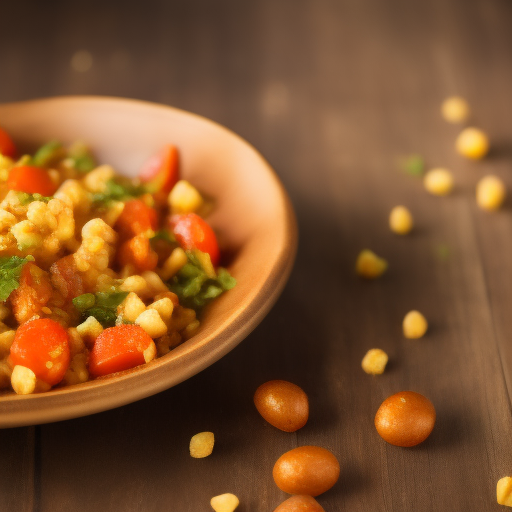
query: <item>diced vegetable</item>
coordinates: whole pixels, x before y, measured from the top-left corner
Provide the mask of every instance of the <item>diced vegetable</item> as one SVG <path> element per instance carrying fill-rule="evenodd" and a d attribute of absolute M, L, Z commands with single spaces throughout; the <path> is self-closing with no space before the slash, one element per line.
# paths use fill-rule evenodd
<path fill-rule="evenodd" d="M 194 213 L 180 215 L 174 215 L 170 217 L 170 226 L 179 244 L 186 250 L 190 250 L 197 249 L 202 252 L 208 253 L 214 268 L 219 264 L 220 253 L 215 233 L 206 221 Z"/>
<path fill-rule="evenodd" d="M 156 354 L 156 348 L 154 343 L 150 336 L 140 326 L 134 325 L 120 325 L 105 330 L 97 337 L 90 355 L 89 368 L 90 374 L 96 377 L 125 370 L 148 362 L 154 358 Z"/>
<path fill-rule="evenodd" d="M 180 304 L 196 310 L 200 309 L 213 299 L 236 285 L 236 279 L 231 276 L 227 270 L 223 268 L 219 268 L 216 276 L 210 277 L 200 263 L 197 257 L 191 252 L 187 252 L 188 263 L 186 263 L 168 283 L 169 287 L 179 298 Z"/>
<path fill-rule="evenodd" d="M 118 260 L 121 266 L 132 265 L 139 271 L 152 270 L 157 266 L 158 260 L 158 254 L 151 248 L 150 239 L 144 234 L 140 234 L 123 243 L 119 249 L 118 254 Z"/>
<path fill-rule="evenodd" d="M 139 234 L 153 235 L 158 225 L 158 216 L 156 210 L 139 199 L 133 199 L 126 202 L 123 210 L 116 223 L 115 228 L 123 239 L 131 238 Z"/>
<path fill-rule="evenodd" d="M 15 338 L 10 350 L 10 361 L 12 365 L 21 365 L 33 371 L 38 379 L 52 386 L 61 381 L 69 365 L 70 355 L 68 335 L 65 329 L 55 321 L 48 318 L 44 319 L 36 319 L 25 323 L 18 328 Z"/>
<path fill-rule="evenodd" d="M 0 301 L 5 301 L 15 289 L 19 288 L 21 272 L 24 266 L 28 261 L 28 259 L 15 256 L 10 257 L 6 256 L 0 258 Z"/>
<path fill-rule="evenodd" d="M 179 157 L 177 148 L 169 144 L 164 147 L 160 152 L 150 158 L 142 167 L 139 173 L 139 177 L 142 182 L 146 184 L 147 190 L 152 193 L 161 192 L 165 194 L 169 193 L 177 182 L 179 178 Z"/>
<path fill-rule="evenodd" d="M 10 297 L 13 313 L 17 321 L 21 324 L 27 321 L 40 312 L 52 296 L 52 287 L 48 274 L 32 262 L 28 262 L 23 266 L 19 280 L 19 286 L 11 293 Z"/>
<path fill-rule="evenodd" d="M 95 294 L 89 293 L 77 296 L 72 300 L 73 304 L 81 313 L 84 320 L 91 316 L 97 319 L 103 327 L 111 327 L 115 325 L 117 308 L 125 299 L 128 295 L 128 292 L 115 292 L 111 293 L 103 292 L 98 292 Z"/>
<path fill-rule="evenodd" d="M 0 154 L 7 157 L 14 158 L 16 154 L 16 148 L 9 134 L 0 127 Z"/>
<path fill-rule="evenodd" d="M 84 291 L 84 286 L 82 278 L 77 268 L 73 255 L 69 255 L 56 261 L 50 268 L 51 279 L 53 284 L 66 299 L 70 299 L 81 295 Z"/>
<path fill-rule="evenodd" d="M 93 195 L 93 202 L 99 205 L 106 205 L 111 201 L 125 201 L 139 196 L 147 192 L 144 186 L 135 186 L 128 182 L 123 182 L 111 179 L 106 182 L 106 191 L 97 193 Z"/>
<path fill-rule="evenodd" d="M 55 183 L 51 179 L 47 171 L 39 167 L 24 165 L 23 166 L 13 167 L 10 171 L 7 181 L 7 185 L 9 189 L 33 194 L 37 193 L 43 196 L 52 196 L 57 188 Z"/>
<path fill-rule="evenodd" d="M 31 164 L 37 167 L 47 167 L 51 165 L 66 156 L 66 151 L 60 142 L 54 140 L 40 147 L 34 155 L 31 160 Z"/>

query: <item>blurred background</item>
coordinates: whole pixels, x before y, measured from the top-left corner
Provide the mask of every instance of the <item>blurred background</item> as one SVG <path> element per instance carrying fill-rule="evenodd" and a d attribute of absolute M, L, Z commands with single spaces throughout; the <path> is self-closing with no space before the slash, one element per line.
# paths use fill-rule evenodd
<path fill-rule="evenodd" d="M 511 119 L 512 115 L 512 3 L 508 0 L 330 0 L 264 0 L 30 1 L 2 1 L 0 13 L 0 103 L 60 95 L 101 95 L 133 98 L 171 105 L 213 119 L 244 137 L 269 160 L 290 195 L 299 221 L 300 241 L 295 268 L 284 294 L 262 324 L 233 352 L 194 378 L 154 397 L 108 412 L 49 425 L 0 431 L 0 443 L 4 464 L 0 466 L 0 511 L 208 511 L 210 497 L 228 491 L 240 496 L 240 512 L 269 512 L 287 497 L 272 482 L 271 467 L 282 452 L 302 444 L 322 445 L 337 454 L 343 468 L 339 483 L 319 499 L 326 511 L 497 510 L 495 488 L 497 479 L 512 473 L 510 395 L 512 389 L 511 306 L 512 221 L 509 201 L 497 215 L 483 215 L 474 204 L 474 185 L 483 174 L 497 174 L 512 189 Z M 373 428 L 373 415 L 385 397 L 404 388 L 428 394 L 439 412 L 435 434 L 421 447 L 410 452 L 385 445 Z M 251 397 L 259 384 L 271 378 L 288 379 L 302 386 L 311 397 L 310 423 L 295 435 L 270 428 L 255 412 Z M 439 109 L 444 98 L 454 95 L 465 97 L 471 106 L 471 122 L 485 131 L 491 140 L 491 154 L 481 162 L 469 162 L 455 153 L 454 140 L 462 127 L 444 122 Z M 455 174 L 456 192 L 445 201 L 426 195 L 419 178 L 402 173 L 398 161 L 409 154 L 419 154 L 429 167 L 447 166 Z M 376 283 L 361 283 L 354 275 L 355 258 L 362 248 L 371 248 L 391 262 L 388 274 Z M 404 313 L 415 307 L 432 321 L 427 341 L 415 344 L 403 341 L 399 328 Z M 417 229 L 409 239 L 394 238 L 387 226 L 388 211 L 398 203 L 412 207 Z M 377 379 L 364 374 L 359 365 L 365 351 L 378 345 L 390 354 L 389 370 Z M 191 435 L 209 429 L 218 436 L 214 455 L 202 461 L 190 460 L 187 447 Z"/>

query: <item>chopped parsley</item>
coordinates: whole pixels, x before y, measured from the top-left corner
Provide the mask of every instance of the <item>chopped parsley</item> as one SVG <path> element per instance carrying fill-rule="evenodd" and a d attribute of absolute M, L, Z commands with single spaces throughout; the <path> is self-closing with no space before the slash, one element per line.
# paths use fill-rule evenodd
<path fill-rule="evenodd" d="M 172 279 L 168 283 L 170 290 L 177 294 L 181 305 L 194 309 L 198 311 L 213 299 L 222 294 L 223 292 L 233 288 L 236 284 L 236 279 L 232 277 L 225 268 L 219 268 L 215 277 L 209 277 L 207 273 L 200 263 L 199 259 L 191 252 L 187 251 L 188 261 Z"/>
<path fill-rule="evenodd" d="M 39 167 L 47 167 L 51 165 L 65 156 L 66 151 L 61 142 L 54 140 L 42 146 L 38 149 L 34 155 L 31 160 L 32 165 Z"/>
<path fill-rule="evenodd" d="M 18 288 L 20 283 L 20 276 L 24 265 L 33 258 L 21 258 L 17 256 L 13 256 L 9 257 L 5 256 L 0 258 L 0 301 L 6 301 L 12 292 Z"/>
<path fill-rule="evenodd" d="M 87 173 L 97 167 L 97 163 L 88 146 L 81 142 L 76 142 L 68 150 L 70 162 L 74 169 L 81 173 Z"/>
<path fill-rule="evenodd" d="M 37 193 L 32 194 L 24 192 L 17 192 L 17 195 L 19 200 L 22 205 L 26 205 L 34 201 L 41 201 L 47 203 L 53 198 L 51 197 L 47 197 Z"/>
<path fill-rule="evenodd" d="M 106 205 L 111 201 L 123 201 L 140 196 L 147 192 L 144 186 L 136 186 L 128 182 L 120 182 L 112 179 L 106 182 L 106 188 L 105 192 L 97 193 L 93 195 L 93 202 L 97 205 Z"/>
<path fill-rule="evenodd" d="M 115 325 L 117 313 L 117 308 L 124 300 L 127 296 L 129 292 L 98 292 L 94 294 L 89 293 L 77 296 L 72 301 L 75 308 L 79 310 L 84 321 L 91 316 L 95 317 L 104 327 L 111 327 Z"/>

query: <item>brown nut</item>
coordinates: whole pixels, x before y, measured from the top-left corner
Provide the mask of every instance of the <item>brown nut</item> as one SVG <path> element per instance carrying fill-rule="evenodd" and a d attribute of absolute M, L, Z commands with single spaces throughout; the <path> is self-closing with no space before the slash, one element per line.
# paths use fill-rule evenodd
<path fill-rule="evenodd" d="M 313 497 L 305 495 L 296 495 L 286 500 L 279 505 L 273 512 L 325 512 L 324 508 L 316 501 Z"/>
<path fill-rule="evenodd" d="M 418 393 L 410 391 L 404 391 L 395 394 L 389 397 L 382 403 L 377 412 L 375 418 L 375 426 L 379 434 L 384 440 L 393 445 L 404 447 L 412 447 L 422 442 L 429 436 L 433 429 L 436 418 L 436 412 L 434 407 L 430 400 Z"/>
<path fill-rule="evenodd" d="M 340 472 L 340 466 L 335 456 L 329 451 L 323 448 L 315 446 L 303 446 L 291 450 L 283 454 L 276 462 L 273 469 L 273 477 L 276 484 L 281 490 L 290 494 L 296 494 L 314 496 L 318 496 L 332 487 L 338 479 Z"/>
<path fill-rule="evenodd" d="M 275 427 L 286 432 L 293 432 L 299 429 L 305 425 L 308 419 L 309 413 L 309 405 L 307 395 L 299 386 L 284 380 L 273 380 L 265 383 L 258 387 L 254 396 L 254 402 L 258 411 L 265 420 Z"/>

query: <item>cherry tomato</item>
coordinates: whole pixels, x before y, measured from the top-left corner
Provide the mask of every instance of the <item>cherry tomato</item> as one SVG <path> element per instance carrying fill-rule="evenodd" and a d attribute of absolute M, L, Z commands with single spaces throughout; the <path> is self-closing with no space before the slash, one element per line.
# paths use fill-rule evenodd
<path fill-rule="evenodd" d="M 129 325 L 127 324 L 105 329 L 96 339 L 90 356 L 89 365 L 89 370 L 92 376 L 101 376 L 121 371 L 141 365 L 154 357 L 156 353 L 156 349 L 152 339 L 139 325 Z"/>
<path fill-rule="evenodd" d="M 9 298 L 12 305 L 13 313 L 18 323 L 22 324 L 40 312 L 52 296 L 52 287 L 48 274 L 32 262 L 28 262 L 23 267 L 20 277 L 18 288 L 13 291 Z"/>
<path fill-rule="evenodd" d="M 158 224 L 158 216 L 156 210 L 139 199 L 134 199 L 126 202 L 123 210 L 116 223 L 115 228 L 123 239 L 131 238 L 142 233 L 146 234 L 149 231 L 156 231 Z"/>
<path fill-rule="evenodd" d="M 377 412 L 375 418 L 375 426 L 379 434 L 384 440 L 393 445 L 403 447 L 412 447 L 424 441 L 430 434 L 433 429 L 436 418 L 435 408 L 430 400 L 418 393 L 410 391 L 404 391 L 395 394 L 389 397 L 382 403 Z"/>
<path fill-rule="evenodd" d="M 19 166 L 11 168 L 7 181 L 8 189 L 20 191 L 32 194 L 37 193 L 46 196 L 52 196 L 57 188 L 51 179 L 47 171 L 41 168 L 32 166 Z"/>
<path fill-rule="evenodd" d="M 0 154 L 12 158 L 14 158 L 16 154 L 16 148 L 11 138 L 7 132 L 0 128 Z"/>
<path fill-rule="evenodd" d="M 220 258 L 220 253 L 215 233 L 206 221 L 194 213 L 179 215 L 173 215 L 170 219 L 170 226 L 179 244 L 186 250 L 191 250 L 196 249 L 209 254 L 213 266 L 217 266 Z"/>
<path fill-rule="evenodd" d="M 20 365 L 31 369 L 39 379 L 52 386 L 60 382 L 69 366 L 70 356 L 68 333 L 60 324 L 53 320 L 47 318 L 43 319 L 35 319 L 25 323 L 18 328 L 12 345 L 10 349 L 10 361 L 12 365 Z"/>
<path fill-rule="evenodd" d="M 161 192 L 168 194 L 177 182 L 179 178 L 179 156 L 177 148 L 174 145 L 168 144 L 158 153 L 150 158 L 142 167 L 139 173 L 140 180 L 148 185 L 148 188 L 152 193 Z"/>

